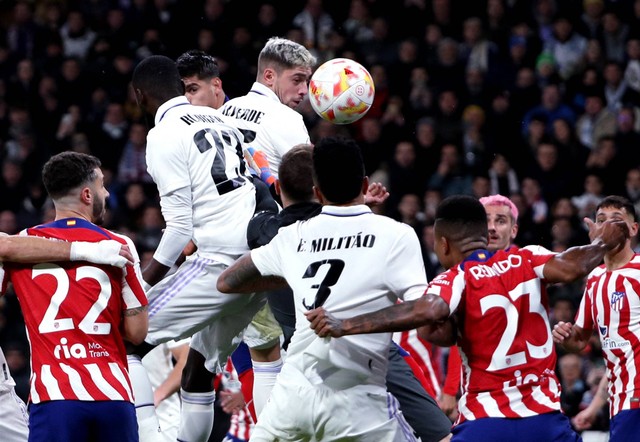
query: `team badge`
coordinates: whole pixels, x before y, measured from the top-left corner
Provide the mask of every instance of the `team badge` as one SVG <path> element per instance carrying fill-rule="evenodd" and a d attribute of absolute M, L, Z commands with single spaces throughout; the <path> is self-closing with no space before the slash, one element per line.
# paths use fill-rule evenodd
<path fill-rule="evenodd" d="M 626 293 L 621 291 L 616 291 L 612 293 L 610 304 L 611 304 L 611 309 L 618 312 L 622 310 L 624 306 L 624 301 L 626 298 Z"/>

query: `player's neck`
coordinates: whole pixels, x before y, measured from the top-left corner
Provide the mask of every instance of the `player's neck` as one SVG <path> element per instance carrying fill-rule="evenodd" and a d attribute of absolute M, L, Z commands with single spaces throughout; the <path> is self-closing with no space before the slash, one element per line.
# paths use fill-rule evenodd
<path fill-rule="evenodd" d="M 631 247 L 625 246 L 621 251 L 614 254 L 609 254 L 605 255 L 604 260 L 605 267 L 608 271 L 612 271 L 620 268 L 627 264 L 631 260 L 635 253 Z"/>
<path fill-rule="evenodd" d="M 56 204 L 56 213 L 55 220 L 70 218 L 78 218 L 86 220 L 86 221 L 93 222 L 91 214 L 90 214 L 85 211 L 72 206 L 67 206 L 63 204 Z"/>

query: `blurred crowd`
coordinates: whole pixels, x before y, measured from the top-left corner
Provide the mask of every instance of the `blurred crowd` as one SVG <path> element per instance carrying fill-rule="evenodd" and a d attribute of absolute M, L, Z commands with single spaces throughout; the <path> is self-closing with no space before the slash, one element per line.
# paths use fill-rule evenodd
<path fill-rule="evenodd" d="M 539 244 L 556 251 L 589 241 L 581 221 L 605 195 L 618 194 L 630 198 L 640 210 L 640 0 L 294 0 L 37 0 L 0 1 L 0 231 L 11 233 L 50 220 L 54 213 L 40 179 L 41 166 L 51 155 L 67 149 L 91 153 L 101 158 L 110 196 L 106 227 L 132 236 L 144 261 L 155 249 L 164 226 L 155 187 L 145 169 L 145 137 L 153 118 L 140 112 L 129 84 L 135 64 L 151 53 L 175 58 L 189 49 L 201 49 L 218 58 L 224 90 L 231 97 L 246 94 L 255 78 L 258 52 L 270 36 L 284 36 L 306 45 L 322 62 L 339 56 L 362 62 L 372 75 L 377 89 L 374 105 L 362 121 L 341 127 L 320 119 L 306 102 L 300 106 L 313 142 L 331 133 L 353 136 L 362 146 L 368 175 L 386 185 L 392 195 L 380 211 L 413 226 L 423 244 L 425 264 L 430 279 L 440 270 L 431 248 L 434 210 L 440 198 L 459 193 L 481 196 L 498 193 L 511 197 L 520 209 L 518 245 Z M 561 354 L 558 366 L 563 383 L 565 412 L 572 416 L 588 404 L 604 371 L 597 338 L 583 356 Z M 0 314 L 0 340 L 19 385 L 17 391 L 26 399 L 29 371 L 25 338 L 15 297 L 6 296 Z M 581 296 L 581 284 L 550 289 L 553 320 L 571 320 Z M 598 428 L 607 428 L 606 411 Z"/>

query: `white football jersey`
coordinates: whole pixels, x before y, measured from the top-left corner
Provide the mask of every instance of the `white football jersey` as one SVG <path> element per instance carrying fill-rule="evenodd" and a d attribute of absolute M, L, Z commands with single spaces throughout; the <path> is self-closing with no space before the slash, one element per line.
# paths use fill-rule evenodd
<path fill-rule="evenodd" d="M 234 119 L 236 125 L 246 137 L 247 145 L 263 152 L 270 166 L 271 171 L 277 178 L 282 156 L 295 145 L 310 142 L 310 138 L 301 114 L 282 103 L 274 92 L 266 86 L 256 82 L 247 95 L 232 99 L 225 103 L 221 109 L 222 113 L 226 116 Z"/>
<path fill-rule="evenodd" d="M 361 384 L 384 388 L 391 333 L 354 335 L 336 339 L 320 338 L 309 327 L 309 323 L 304 314 L 309 309 L 321 306 L 338 318 L 347 318 L 381 309 L 395 304 L 398 299 L 411 300 L 423 295 L 427 284 L 418 238 L 411 227 L 384 216 L 373 214 L 368 207 L 361 205 L 344 207 L 324 206 L 321 214 L 313 218 L 282 228 L 269 244 L 252 251 L 252 260 L 262 275 L 276 275 L 284 277 L 293 289 L 296 312 L 296 329 L 288 349 L 285 365 L 298 370 L 313 384 L 323 383 L 338 390 Z"/>
<path fill-rule="evenodd" d="M 149 131 L 147 139 L 147 158 L 148 171 L 156 184 L 161 198 L 187 186 L 190 190 L 192 211 L 184 215 L 191 219 L 193 227 L 193 238 L 201 256 L 218 260 L 225 256 L 237 257 L 248 250 L 246 238 L 246 227 L 255 210 L 255 189 L 248 175 L 242 153 L 242 134 L 235 128 L 226 124 L 218 110 L 207 107 L 191 105 L 183 95 L 165 102 L 158 110 L 155 117 L 155 127 Z M 167 216 L 163 207 L 163 215 Z"/>
<path fill-rule="evenodd" d="M 10 373 L 8 364 L 1 348 L 0 349 L 0 364 L 1 368 L 0 375 L 0 393 L 2 393 L 11 390 L 16 384 Z"/>

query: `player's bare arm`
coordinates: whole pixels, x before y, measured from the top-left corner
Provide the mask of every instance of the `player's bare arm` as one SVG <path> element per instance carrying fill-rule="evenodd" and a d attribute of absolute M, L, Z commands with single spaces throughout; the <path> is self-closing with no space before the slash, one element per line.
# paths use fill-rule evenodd
<path fill-rule="evenodd" d="M 599 383 L 597 393 L 593 398 L 589 405 L 570 420 L 578 431 L 586 430 L 592 427 L 598 413 L 609 400 L 608 385 L 608 380 L 604 374 Z"/>
<path fill-rule="evenodd" d="M 151 286 L 156 284 L 167 274 L 170 269 L 170 267 L 164 265 L 154 259 L 151 259 L 148 265 L 142 271 L 142 275 L 145 282 Z"/>
<path fill-rule="evenodd" d="M 4 234 L 0 236 L 0 260 L 5 261 L 10 261 L 22 263 L 32 263 L 52 261 L 87 261 L 98 264 L 105 264 L 123 267 L 128 264 L 133 264 L 133 257 L 127 245 L 112 240 L 102 241 L 97 243 L 56 241 L 43 238 L 28 236 L 10 236 Z"/>
<path fill-rule="evenodd" d="M 552 333 L 553 339 L 555 343 L 562 345 L 562 347 L 569 351 L 578 352 L 582 351 L 586 347 L 592 332 L 584 329 L 569 322 L 559 321 L 553 328 Z"/>
<path fill-rule="evenodd" d="M 591 220 L 585 220 L 588 224 L 593 240 L 589 245 L 572 247 L 564 252 L 555 256 L 544 266 L 544 276 L 547 281 L 553 283 L 559 282 L 568 283 L 584 277 L 592 270 L 601 263 L 606 253 L 617 248 L 624 246 L 625 242 L 629 235 L 628 228 L 625 222 L 609 220 L 595 226 Z"/>
<path fill-rule="evenodd" d="M 274 276 L 262 276 L 252 260 L 249 252 L 236 261 L 222 273 L 217 281 L 217 290 L 223 293 L 251 293 L 259 291 L 268 291 L 287 287 L 286 281 L 282 278 Z"/>
<path fill-rule="evenodd" d="M 142 343 L 146 337 L 148 330 L 148 310 L 147 305 L 124 310 L 123 315 L 123 338 L 135 345 L 138 345 Z"/>
<path fill-rule="evenodd" d="M 456 324 L 455 315 L 454 315 L 443 321 L 434 321 L 422 326 L 418 330 L 418 336 L 423 339 L 436 345 L 443 347 L 449 347 L 456 344 L 458 330 Z"/>
<path fill-rule="evenodd" d="M 310 311 L 305 314 L 310 322 L 310 326 L 320 337 L 339 337 L 347 335 L 411 330 L 429 324 L 446 322 L 449 315 L 449 307 L 441 298 L 428 294 L 416 300 L 400 303 L 374 312 L 342 320 L 336 318 L 321 307 Z"/>
<path fill-rule="evenodd" d="M 186 343 L 170 350 L 175 363 L 171 371 L 167 377 L 154 391 L 154 405 L 157 407 L 161 402 L 180 390 L 182 372 L 184 367 L 185 366 L 189 351 L 189 345 Z"/>

